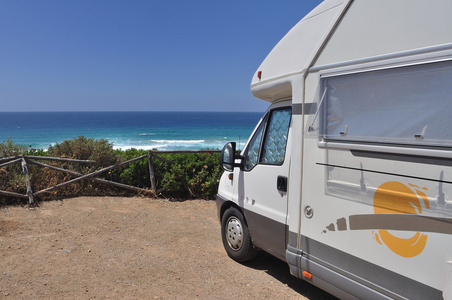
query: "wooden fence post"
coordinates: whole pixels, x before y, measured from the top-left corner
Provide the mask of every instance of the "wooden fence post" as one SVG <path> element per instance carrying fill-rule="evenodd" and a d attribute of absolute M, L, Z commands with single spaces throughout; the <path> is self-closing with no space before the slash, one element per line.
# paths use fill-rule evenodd
<path fill-rule="evenodd" d="M 149 151 L 148 154 L 148 163 L 150 175 L 150 179 L 151 189 L 154 193 L 155 196 L 156 194 L 156 187 L 155 176 L 155 172 L 153 160 L 153 156 L 152 151 Z"/>
<path fill-rule="evenodd" d="M 30 181 L 27 163 L 24 157 L 22 157 L 22 161 L 21 163 L 24 176 L 24 178 L 27 190 L 27 195 L 29 200 L 29 204 L 34 204 L 34 200 L 33 193 Z"/>

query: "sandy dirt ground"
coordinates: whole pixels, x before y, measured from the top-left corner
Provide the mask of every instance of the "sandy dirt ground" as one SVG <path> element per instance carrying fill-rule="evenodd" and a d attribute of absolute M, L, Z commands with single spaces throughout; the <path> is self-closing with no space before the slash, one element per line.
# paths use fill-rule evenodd
<path fill-rule="evenodd" d="M 214 201 L 194 200 L 182 202 L 148 198 L 80 197 L 41 203 L 38 208 L 18 207 L 0 207 L 0 299 L 333 299 L 330 295 L 290 275 L 287 264 L 264 253 L 248 264 L 238 264 L 227 256 L 221 243 L 220 228 Z"/>

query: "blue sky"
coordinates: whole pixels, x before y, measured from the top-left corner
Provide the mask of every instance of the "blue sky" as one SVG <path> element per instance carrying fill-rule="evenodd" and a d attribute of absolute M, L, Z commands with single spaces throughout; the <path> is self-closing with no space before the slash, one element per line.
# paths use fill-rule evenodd
<path fill-rule="evenodd" d="M 262 61 L 276 44 L 300 19 L 321 2 L 321 0 L 285 0 L 281 1 L 257 0 L 232 1 L 196 0 L 187 1 L 163 0 L 156 1 L 78 0 L 69 1 L 65 0 L 0 0 L 0 111 L 264 111 L 269 103 L 254 98 L 250 91 L 251 78 Z"/>

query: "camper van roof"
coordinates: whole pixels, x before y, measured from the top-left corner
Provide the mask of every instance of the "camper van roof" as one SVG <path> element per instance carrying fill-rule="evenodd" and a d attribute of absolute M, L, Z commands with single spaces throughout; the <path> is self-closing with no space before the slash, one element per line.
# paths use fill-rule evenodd
<path fill-rule="evenodd" d="M 327 37 L 331 29 L 337 21 L 350 0 L 325 0 L 294 26 L 280 41 L 267 56 L 252 78 L 251 87 L 252 92 L 255 96 L 264 100 L 272 102 L 283 97 L 290 97 L 290 84 L 283 79 L 293 75 L 304 73 Z M 274 86 L 280 84 L 279 88 Z M 268 92 L 270 88 L 273 92 Z"/>

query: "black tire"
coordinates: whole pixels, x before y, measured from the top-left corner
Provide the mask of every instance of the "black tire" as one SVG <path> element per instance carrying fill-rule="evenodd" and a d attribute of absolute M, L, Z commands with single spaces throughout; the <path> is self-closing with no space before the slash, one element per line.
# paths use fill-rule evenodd
<path fill-rule="evenodd" d="M 229 257 L 238 262 L 245 262 L 254 258 L 257 253 L 257 249 L 253 245 L 250 234 L 243 215 L 236 207 L 230 207 L 225 212 L 222 218 L 221 227 L 222 240 L 225 249 Z"/>

